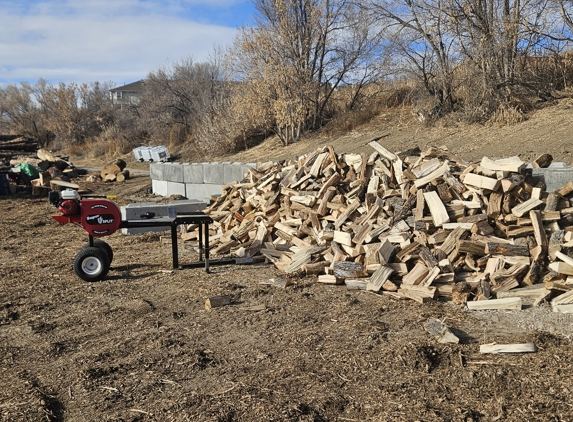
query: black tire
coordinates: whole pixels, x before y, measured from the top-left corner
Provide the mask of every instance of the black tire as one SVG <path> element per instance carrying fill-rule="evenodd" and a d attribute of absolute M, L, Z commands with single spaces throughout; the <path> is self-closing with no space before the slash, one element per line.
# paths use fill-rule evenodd
<path fill-rule="evenodd" d="M 74 271 L 78 277 L 85 281 L 89 282 L 100 281 L 106 276 L 110 268 L 110 264 L 108 256 L 103 249 L 93 246 L 95 247 L 83 247 L 74 259 L 73 264 Z"/>
<path fill-rule="evenodd" d="M 108 257 L 110 265 L 113 261 L 114 255 L 111 246 L 104 241 L 98 239 L 94 239 L 94 247 L 96 247 L 104 251 Z M 87 243 L 82 249 L 86 248 L 91 247 L 89 243 Z"/>

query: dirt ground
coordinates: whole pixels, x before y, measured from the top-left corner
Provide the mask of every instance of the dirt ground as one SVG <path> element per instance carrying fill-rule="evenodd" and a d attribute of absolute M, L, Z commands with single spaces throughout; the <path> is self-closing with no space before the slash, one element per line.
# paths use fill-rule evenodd
<path fill-rule="evenodd" d="M 422 305 L 412 301 L 398 301 L 373 293 L 346 290 L 344 286 L 319 286 L 314 277 L 292 279 L 293 284 L 283 289 L 262 284 L 272 277 L 286 278 L 271 265 L 215 266 L 209 275 L 202 269 L 171 270 L 171 250 L 156 233 L 127 236 L 117 233 L 105 239 L 114 249 L 112 268 L 105 281 L 88 284 L 73 274 L 72 258 L 88 240 L 83 229 L 70 225 L 58 225 L 50 216 L 57 211 L 44 199 L 21 194 L 0 199 L 0 421 L 496 421 L 573 421 L 573 388 L 569 379 L 573 369 L 572 316 L 552 312 L 548 304 L 519 311 L 470 311 L 452 303 L 437 301 Z M 491 136 L 473 127 L 466 135 L 481 134 L 468 144 L 452 144 L 449 148 L 470 160 L 489 151 L 502 156 L 548 152 L 567 162 L 573 131 L 560 133 L 559 144 L 512 144 L 499 134 L 497 144 L 486 145 L 482 140 Z M 138 174 L 130 180 L 112 185 L 93 184 L 93 194 L 119 194 L 119 204 L 154 199 L 145 193 L 151 182 L 147 176 Z M 481 343 L 522 343 L 533 341 L 539 350 L 535 353 L 500 355 L 479 354 Z M 431 318 L 443 320 L 460 339 L 460 344 L 440 344 L 423 326 Z M 422 135 L 413 128 L 404 138 L 390 136 L 385 146 L 394 151 L 413 145 Z M 233 160 L 279 156 L 288 152 L 273 150 L 271 142 L 257 150 L 237 155 Z M 205 311 L 205 299 L 217 295 L 231 295 L 232 305 Z M 573 115 L 565 103 L 546 116 L 568 123 Z M 519 127 L 515 136 L 528 137 L 542 128 L 532 120 Z M 385 129 L 381 127 L 366 133 L 351 134 L 357 145 Z M 197 253 L 180 246 L 180 262 L 196 261 Z M 295 144 L 294 154 L 321 143 L 321 139 Z M 424 144 L 446 144 L 435 139 L 429 135 Z M 347 138 L 332 139 L 351 149 Z M 549 128 L 560 132 L 560 126 L 550 122 Z M 252 311 L 254 305 L 264 305 L 264 310 Z M 388 132 L 401 133 L 398 126 Z"/>

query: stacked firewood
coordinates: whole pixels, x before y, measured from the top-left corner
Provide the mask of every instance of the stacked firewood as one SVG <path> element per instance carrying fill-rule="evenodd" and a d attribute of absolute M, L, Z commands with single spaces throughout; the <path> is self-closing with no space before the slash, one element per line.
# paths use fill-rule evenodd
<path fill-rule="evenodd" d="M 38 141 L 34 139 L 18 135 L 0 135 L 0 158 L 9 159 L 14 156 L 20 155 L 23 156 L 33 156 L 38 148 Z"/>
<path fill-rule="evenodd" d="M 482 309 L 521 307 L 524 300 L 537 304 L 559 293 L 564 293 L 553 300 L 554 310 L 573 311 L 573 259 L 566 254 L 573 244 L 573 210 L 567 198 L 573 191 L 573 181 L 554 192 L 546 192 L 543 184 L 534 184 L 527 174 L 527 165 L 518 157 L 492 160 L 485 157 L 478 163 L 466 163 L 443 148 L 431 148 L 425 152 L 394 154 L 375 141 L 368 143 L 373 149 L 372 154 L 336 154 L 331 147 L 325 147 L 298 159 L 279 163 L 267 163 L 249 171 L 242 181 L 225 186 L 222 194 L 205 210 L 213 219 L 210 236 L 211 254 L 251 257 L 263 256 L 287 274 L 305 273 L 318 275 L 318 282 L 345 285 L 350 289 L 366 289 L 399 298 L 410 298 L 423 303 L 441 296 Z M 552 157 L 545 155 L 530 164 L 534 167 L 547 167 Z M 190 226 L 184 240 L 196 239 L 199 233 Z"/>

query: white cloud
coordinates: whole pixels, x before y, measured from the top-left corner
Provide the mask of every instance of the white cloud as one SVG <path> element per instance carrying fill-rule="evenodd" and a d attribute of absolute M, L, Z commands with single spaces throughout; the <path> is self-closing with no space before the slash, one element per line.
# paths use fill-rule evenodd
<path fill-rule="evenodd" d="M 128 83 L 145 77 L 149 71 L 173 61 L 189 56 L 197 60 L 206 60 L 214 45 L 224 45 L 231 42 L 240 23 L 227 26 L 207 23 L 210 19 L 204 15 L 206 8 L 225 7 L 242 2 L 237 0 L 217 0 L 213 1 L 185 0 L 146 1 L 128 0 L 52 0 L 30 4 L 0 1 L 0 26 L 3 30 L 0 40 L 0 83 L 23 80 L 34 81 L 41 77 L 54 82 L 71 82 L 112 81 L 118 84 Z"/>

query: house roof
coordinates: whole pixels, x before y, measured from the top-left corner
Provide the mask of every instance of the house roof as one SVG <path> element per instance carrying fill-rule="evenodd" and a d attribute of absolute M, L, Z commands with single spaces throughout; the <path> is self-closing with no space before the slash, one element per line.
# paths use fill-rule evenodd
<path fill-rule="evenodd" d="M 143 91 L 144 84 L 144 80 L 143 79 L 139 81 L 138 81 L 128 84 L 111 89 L 110 88 L 110 92 L 126 91 L 139 92 Z"/>

